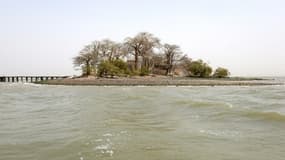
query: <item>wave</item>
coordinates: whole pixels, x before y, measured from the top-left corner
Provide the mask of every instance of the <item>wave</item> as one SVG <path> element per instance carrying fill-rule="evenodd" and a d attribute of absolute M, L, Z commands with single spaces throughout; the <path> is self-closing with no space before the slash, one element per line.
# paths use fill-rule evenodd
<path fill-rule="evenodd" d="M 238 131 L 230 130 L 206 130 L 202 129 L 198 131 L 200 132 L 198 133 L 207 135 L 212 136 L 226 138 L 226 137 L 230 138 L 242 136 L 240 135 L 242 134 Z"/>
<path fill-rule="evenodd" d="M 262 112 L 254 111 L 252 112 L 246 113 L 245 116 L 250 118 L 259 119 L 267 120 L 272 121 L 283 121 L 281 122 L 285 121 L 285 115 L 277 112 Z"/>
<path fill-rule="evenodd" d="M 22 87 L 29 86 L 36 87 L 40 87 L 44 85 L 32 83 L 7 83 L 3 85 L 6 85 L 4 86 L 13 87 Z"/>
<path fill-rule="evenodd" d="M 210 107 L 227 108 L 233 108 L 233 104 L 232 104 L 228 102 L 211 101 L 201 101 L 185 100 L 179 100 L 172 103 L 175 105 L 189 105 L 191 107 L 195 108 Z"/>
<path fill-rule="evenodd" d="M 191 108 L 200 108 L 205 110 L 206 109 L 210 109 L 209 112 L 211 112 L 213 108 L 214 109 L 216 110 L 207 118 L 214 118 L 211 120 L 218 120 L 231 118 L 236 117 L 246 117 L 252 119 L 266 121 L 285 122 L 285 114 L 281 113 L 277 111 L 259 111 L 251 109 L 246 109 L 242 107 L 235 106 L 232 104 L 228 102 L 223 102 L 215 101 L 217 102 L 211 101 L 201 101 L 183 100 L 179 100 L 181 101 L 176 101 L 174 102 L 175 106 L 187 106 Z"/>

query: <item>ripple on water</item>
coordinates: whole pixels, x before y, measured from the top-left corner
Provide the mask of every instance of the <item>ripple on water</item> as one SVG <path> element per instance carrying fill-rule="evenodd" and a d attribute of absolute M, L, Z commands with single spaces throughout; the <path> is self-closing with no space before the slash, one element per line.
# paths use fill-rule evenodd
<path fill-rule="evenodd" d="M 113 135 L 109 133 L 105 133 L 107 134 L 103 134 L 102 137 L 106 137 L 104 138 L 95 140 L 95 142 L 96 146 L 92 149 L 98 154 L 101 154 L 103 156 L 108 156 L 112 157 L 114 153 L 114 145 L 111 139 L 111 138 Z"/>
<path fill-rule="evenodd" d="M 191 107 L 195 108 L 195 107 L 199 108 L 200 107 L 208 107 L 225 108 L 233 108 L 233 104 L 232 104 L 228 102 L 211 101 L 203 100 L 198 100 L 200 101 L 194 100 L 174 100 L 176 101 L 172 102 L 172 105 L 177 106 L 186 106 L 184 105 Z"/>
<path fill-rule="evenodd" d="M 274 159 L 282 160 L 284 156 L 285 129 L 283 124 L 285 117 L 280 110 L 285 107 L 283 98 L 284 88 L 268 87 L 158 87 L 95 87 L 40 86 L 14 85 L 0 86 L 0 127 L 0 159 L 48 159 L 67 160 L 74 159 L 85 160 L 94 159 L 98 160 L 107 159 L 116 159 L 121 160 L 130 158 L 135 160 L 148 159 L 234 159 Z"/>
<path fill-rule="evenodd" d="M 249 111 L 245 113 L 244 112 L 244 116 L 248 117 L 249 118 L 262 120 L 266 121 L 270 121 L 283 122 L 285 121 L 285 115 L 277 112 L 273 112 L 257 111 Z"/>

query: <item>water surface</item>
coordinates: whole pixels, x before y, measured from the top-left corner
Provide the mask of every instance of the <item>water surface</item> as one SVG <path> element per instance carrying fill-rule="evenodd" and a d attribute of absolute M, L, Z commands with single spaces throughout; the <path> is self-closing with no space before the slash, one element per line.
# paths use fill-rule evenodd
<path fill-rule="evenodd" d="M 136 160 L 210 160 L 219 160 L 223 159 L 232 160 L 248 159 L 253 160 L 283 160 L 285 156 L 285 86 L 266 86 L 244 87 L 237 86 L 227 87 L 134 87 L 46 86 L 26 84 L 0 84 L 0 159 L 7 160 L 100 160 L 106 159 L 123 160 L 129 159 Z"/>

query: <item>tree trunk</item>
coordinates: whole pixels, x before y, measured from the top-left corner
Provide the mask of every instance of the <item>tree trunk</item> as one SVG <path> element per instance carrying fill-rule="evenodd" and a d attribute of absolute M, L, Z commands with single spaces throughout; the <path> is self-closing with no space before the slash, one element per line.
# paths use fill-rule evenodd
<path fill-rule="evenodd" d="M 166 75 L 170 75 L 169 74 L 171 70 L 171 66 L 170 62 L 171 64 L 170 60 L 170 56 L 168 54 L 167 57 L 166 65 L 167 65 L 166 71 Z"/>
<path fill-rule="evenodd" d="M 135 57 L 135 70 L 139 69 L 138 68 L 138 54 L 136 52 Z"/>
<path fill-rule="evenodd" d="M 89 76 L 91 74 L 91 70 L 90 65 L 88 60 L 86 63 L 86 76 Z"/>
<path fill-rule="evenodd" d="M 109 57 L 109 61 L 113 61 L 113 53 L 110 53 Z"/>
<path fill-rule="evenodd" d="M 165 75 L 167 76 L 169 73 L 169 69 L 167 67 Z"/>

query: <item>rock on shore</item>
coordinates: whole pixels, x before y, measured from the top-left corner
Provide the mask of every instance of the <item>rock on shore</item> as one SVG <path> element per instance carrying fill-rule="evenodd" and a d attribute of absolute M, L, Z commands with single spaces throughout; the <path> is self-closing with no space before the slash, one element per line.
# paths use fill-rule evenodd
<path fill-rule="evenodd" d="M 58 85 L 84 85 L 107 86 L 136 86 L 140 85 L 151 86 L 223 86 L 238 85 L 243 86 L 266 85 L 284 85 L 271 80 L 267 80 L 261 79 L 260 80 L 254 79 L 237 79 L 233 78 L 225 79 L 212 79 L 186 78 L 158 77 L 143 77 L 121 78 L 108 78 L 86 77 L 81 77 L 79 78 L 68 78 L 57 80 L 50 80 L 46 81 L 38 82 L 39 84 Z"/>

